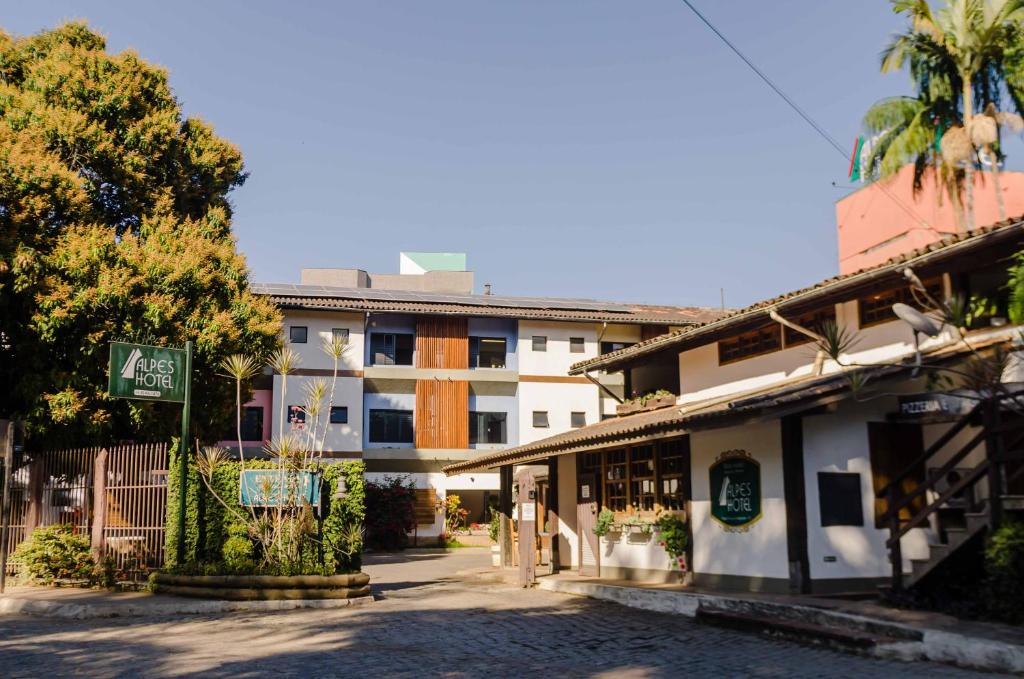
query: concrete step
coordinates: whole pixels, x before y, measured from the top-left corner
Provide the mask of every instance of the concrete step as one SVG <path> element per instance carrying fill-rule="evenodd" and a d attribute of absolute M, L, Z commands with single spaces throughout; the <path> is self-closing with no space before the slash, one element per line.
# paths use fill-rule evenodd
<path fill-rule="evenodd" d="M 1014 511 L 1024 510 L 1024 495 L 1001 495 L 1003 509 Z"/>
<path fill-rule="evenodd" d="M 968 532 L 973 533 L 988 526 L 988 517 L 987 513 L 981 512 L 974 513 L 968 512 L 964 514 Z"/>
<path fill-rule="evenodd" d="M 772 617 L 756 613 L 724 610 L 702 606 L 697 609 L 696 618 L 698 622 L 730 629 L 784 638 L 799 642 L 825 645 L 850 650 L 865 651 L 880 645 L 896 643 L 906 640 L 860 630 L 817 624 L 810 622 L 785 618 Z"/>

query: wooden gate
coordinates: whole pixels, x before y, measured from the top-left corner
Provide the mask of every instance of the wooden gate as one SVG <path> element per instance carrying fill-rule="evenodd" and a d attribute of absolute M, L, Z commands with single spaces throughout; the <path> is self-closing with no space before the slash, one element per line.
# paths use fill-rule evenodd
<path fill-rule="evenodd" d="M 96 556 L 112 558 L 120 577 L 139 580 L 146 578 L 149 570 L 162 566 L 164 555 L 164 527 L 167 498 L 168 445 L 162 444 L 136 444 L 63 450 L 26 454 L 16 462 L 12 471 L 8 547 L 10 554 L 38 527 L 68 523 L 77 534 L 89 536 Z M 15 565 L 9 562 L 8 568 L 12 573 Z"/>

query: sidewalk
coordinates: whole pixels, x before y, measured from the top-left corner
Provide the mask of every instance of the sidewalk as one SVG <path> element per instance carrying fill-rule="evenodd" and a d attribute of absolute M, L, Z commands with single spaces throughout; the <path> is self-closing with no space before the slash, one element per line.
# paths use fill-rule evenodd
<path fill-rule="evenodd" d="M 239 601 L 193 599 L 139 592 L 112 592 L 68 587 L 64 588 L 16 586 L 7 588 L 4 594 L 0 595 L 0 614 L 23 614 L 72 619 L 150 616 L 196 615 L 240 611 L 277 611 L 301 608 L 341 608 L 371 602 L 372 596 L 353 599 L 325 600 Z"/>
<path fill-rule="evenodd" d="M 998 624 L 960 620 L 947 615 L 923 611 L 893 609 L 874 602 L 785 595 L 709 592 L 679 585 L 649 584 L 626 581 L 581 577 L 573 571 L 555 575 L 539 575 L 536 583 L 539 589 L 609 601 L 633 608 L 681 615 L 709 622 L 747 623 L 742 628 L 770 632 L 780 632 L 790 637 L 804 635 L 806 640 L 827 641 L 844 634 L 852 643 L 846 645 L 879 657 L 906 660 L 930 660 L 978 670 L 1024 674 L 1024 628 Z M 466 575 L 513 584 L 518 583 L 516 570 L 478 569 Z"/>

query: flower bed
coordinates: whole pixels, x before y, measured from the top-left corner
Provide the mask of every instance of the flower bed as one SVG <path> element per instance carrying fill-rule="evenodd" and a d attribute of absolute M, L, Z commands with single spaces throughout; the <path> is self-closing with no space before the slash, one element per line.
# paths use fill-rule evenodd
<path fill-rule="evenodd" d="M 369 575 L 362 573 L 321 576 L 302 575 L 292 576 L 194 576 L 158 573 L 151 577 L 151 589 L 156 593 L 199 598 L 235 600 L 297 600 L 320 599 L 350 599 L 370 595 Z"/>

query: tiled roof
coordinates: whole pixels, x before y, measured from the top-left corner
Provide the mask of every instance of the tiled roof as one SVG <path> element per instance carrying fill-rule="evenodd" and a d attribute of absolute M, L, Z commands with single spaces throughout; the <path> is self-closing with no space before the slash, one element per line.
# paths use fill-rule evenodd
<path fill-rule="evenodd" d="M 734 423 L 738 419 L 757 419 L 806 409 L 809 403 L 844 397 L 849 388 L 848 371 L 819 376 L 804 376 L 747 392 L 613 418 L 513 448 L 491 452 L 444 467 L 443 471 L 449 475 L 482 470 L 508 464 L 524 464 L 551 456 L 628 444 Z M 972 352 L 1014 340 L 1020 331 L 1020 327 L 1003 327 L 973 337 L 969 348 L 960 343 L 941 346 L 924 353 L 933 364 L 954 360 Z M 910 370 L 914 365 L 908 357 L 904 362 L 856 368 L 867 380 L 876 382 Z"/>
<path fill-rule="evenodd" d="M 569 373 L 575 375 L 594 370 L 614 370 L 641 357 L 684 343 L 706 343 L 773 309 L 782 311 L 788 306 L 802 304 L 813 299 L 834 298 L 851 292 L 861 286 L 889 277 L 898 280 L 905 267 L 941 261 L 1001 239 L 1024 236 L 1024 216 L 959 234 L 951 234 L 929 245 L 890 259 L 884 263 L 855 272 L 829 278 L 814 285 L 759 302 L 745 308 L 726 313 L 716 318 L 649 339 L 629 347 L 574 364 Z"/>
<path fill-rule="evenodd" d="M 255 293 L 267 296 L 272 302 L 283 308 L 316 310 L 365 311 L 442 315 L 505 317 L 536 320 L 579 321 L 679 326 L 703 323 L 720 316 L 723 312 L 717 309 L 634 304 L 553 298 L 523 298 L 486 295 L 451 295 L 395 291 L 388 293 L 362 289 L 333 288 L 318 286 L 288 286 L 256 283 L 252 288 Z"/>

